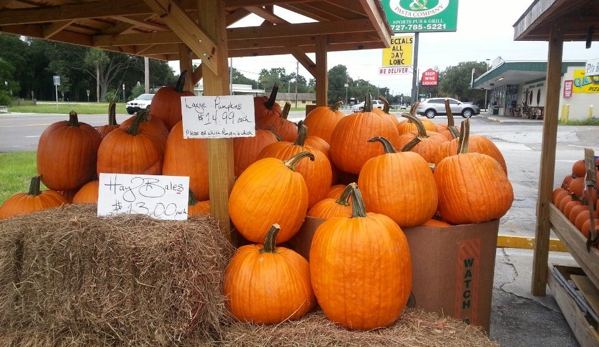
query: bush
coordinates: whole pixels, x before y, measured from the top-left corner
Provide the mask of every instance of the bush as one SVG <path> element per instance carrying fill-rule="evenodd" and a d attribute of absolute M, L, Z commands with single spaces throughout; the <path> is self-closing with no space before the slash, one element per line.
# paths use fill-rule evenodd
<path fill-rule="evenodd" d="M 112 90 L 108 92 L 107 92 L 105 97 L 107 102 L 117 102 L 120 100 L 118 92 L 116 90 Z"/>
<path fill-rule="evenodd" d="M 12 105 L 13 99 L 9 94 L 7 91 L 4 91 L 0 90 L 0 105 L 6 106 L 10 106 Z"/>

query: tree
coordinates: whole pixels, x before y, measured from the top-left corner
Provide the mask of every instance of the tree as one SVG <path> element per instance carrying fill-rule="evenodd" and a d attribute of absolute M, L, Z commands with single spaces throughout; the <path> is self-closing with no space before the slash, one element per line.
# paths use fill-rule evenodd
<path fill-rule="evenodd" d="M 478 76 L 487 71 L 487 66 L 486 62 L 477 62 L 472 61 L 468 62 L 460 62 L 457 66 L 449 67 L 439 74 L 439 95 L 442 96 L 452 97 L 464 101 L 480 102 L 484 97 L 484 91 L 471 89 L 472 70 L 475 71 L 474 79 L 476 79 L 476 71 L 479 71 Z"/>
<path fill-rule="evenodd" d="M 346 66 L 340 64 L 335 66 L 328 71 L 328 104 L 330 105 L 334 104 L 338 101 L 342 101 L 347 105 L 347 97 L 349 85 L 349 77 Z"/>
<path fill-rule="evenodd" d="M 12 104 L 13 94 L 18 92 L 19 88 L 18 84 L 12 79 L 12 77 L 16 70 L 14 66 L 10 63 L 0 58 L 0 105 L 6 105 L 10 106 Z"/>

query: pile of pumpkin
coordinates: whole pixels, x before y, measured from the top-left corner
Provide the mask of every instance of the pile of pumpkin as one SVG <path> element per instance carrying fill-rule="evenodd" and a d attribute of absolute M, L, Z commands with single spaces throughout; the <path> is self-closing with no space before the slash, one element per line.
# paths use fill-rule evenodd
<path fill-rule="evenodd" d="M 317 301 L 327 317 L 344 327 L 365 330 L 391 325 L 400 315 L 407 301 L 411 286 L 411 270 L 409 248 L 401 228 L 423 225 L 441 225 L 481 223 L 500 218 L 508 211 L 513 201 L 513 190 L 508 178 L 505 160 L 495 145 L 483 136 L 469 134 L 470 120 L 463 121 L 461 129 L 455 126 L 450 111 L 447 124 L 439 126 L 415 115 L 416 104 L 401 122 L 386 110 L 372 109 L 369 95 L 363 111 L 346 116 L 338 110 L 340 103 L 330 107 L 317 107 L 298 125 L 287 119 L 290 103 L 281 108 L 276 102 L 276 85 L 269 97 L 254 97 L 256 136 L 234 139 L 235 181 L 228 202 L 229 213 L 236 230 L 252 244 L 240 247 L 227 270 L 225 284 L 231 311 L 241 320 L 259 323 L 272 323 L 299 318 L 312 309 Z M 56 204 L 97 202 L 98 172 L 190 176 L 190 216 L 195 205 L 208 206 L 207 139 L 183 139 L 180 97 L 194 94 L 182 91 L 184 73 L 176 87 L 162 87 L 155 96 L 149 113 L 139 112 L 122 124 L 116 124 L 113 104 L 109 112 L 109 124 L 97 129 L 78 121 L 76 113 L 72 111 L 68 120 L 50 125 L 40 137 L 37 156 L 38 176 L 33 178 L 29 194 L 15 194 L 0 207 L 0 218 L 39 209 L 41 197 Z M 310 253 L 310 263 L 293 251 L 276 245 L 291 239 L 299 230 L 306 216 L 327 219 L 316 231 Z M 40 180 L 51 190 L 39 191 Z"/>
<path fill-rule="evenodd" d="M 589 238 L 591 229 L 599 233 L 599 207 L 597 201 L 597 176 L 599 172 L 599 158 L 595 162 L 595 170 L 594 177 L 587 177 L 587 173 L 585 161 L 581 159 L 574 162 L 571 173 L 565 176 L 560 186 L 554 189 L 552 197 L 552 202 L 576 228 L 582 233 L 585 238 Z M 586 182 L 592 182 L 589 186 Z"/>

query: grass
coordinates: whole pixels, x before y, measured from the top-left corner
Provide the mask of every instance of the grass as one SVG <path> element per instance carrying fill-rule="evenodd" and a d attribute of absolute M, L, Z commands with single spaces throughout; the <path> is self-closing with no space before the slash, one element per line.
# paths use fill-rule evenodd
<path fill-rule="evenodd" d="M 572 121 L 570 120 L 564 122 L 560 120 L 559 123 L 561 125 L 583 126 L 599 126 L 599 118 L 591 118 L 589 119 Z"/>
<path fill-rule="evenodd" d="M 37 174 L 36 161 L 36 152 L 14 152 L 10 153 L 0 153 L 0 205 L 2 205 L 6 199 L 15 193 L 26 192 L 28 191 L 31 178 Z M 42 189 L 46 189 L 44 186 Z"/>
<path fill-rule="evenodd" d="M 108 114 L 108 103 L 105 102 L 99 103 L 92 102 L 88 103 L 71 103 L 59 102 L 59 104 L 47 102 L 39 102 L 35 105 L 10 106 L 8 110 L 12 113 L 35 113 L 58 114 L 67 114 L 72 110 L 76 111 L 79 114 Z M 116 110 L 117 114 L 126 112 L 124 103 L 117 103 Z"/>

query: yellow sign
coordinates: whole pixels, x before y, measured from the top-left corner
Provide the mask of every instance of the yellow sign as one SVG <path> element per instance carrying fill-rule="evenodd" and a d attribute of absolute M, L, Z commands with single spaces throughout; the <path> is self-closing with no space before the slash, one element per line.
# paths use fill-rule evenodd
<path fill-rule="evenodd" d="M 383 49 L 382 67 L 395 66 L 412 66 L 413 39 L 414 40 L 413 36 L 395 36 L 391 38 L 391 44 L 390 48 Z"/>
<path fill-rule="evenodd" d="M 579 70 L 574 70 L 574 75 L 572 91 L 574 93 L 599 93 L 599 76 L 585 76 L 585 72 L 584 68 Z"/>

